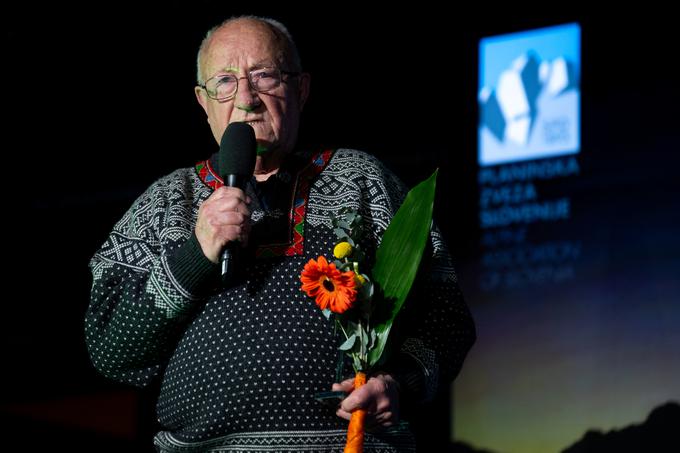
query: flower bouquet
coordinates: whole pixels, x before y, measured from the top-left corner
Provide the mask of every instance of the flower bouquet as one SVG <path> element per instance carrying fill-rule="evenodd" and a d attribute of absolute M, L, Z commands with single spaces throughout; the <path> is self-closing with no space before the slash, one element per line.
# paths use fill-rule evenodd
<path fill-rule="evenodd" d="M 364 254 L 361 248 L 361 239 L 365 231 L 362 217 L 357 211 L 345 211 L 332 219 L 337 241 L 333 251 L 333 260 L 329 261 L 323 256 L 308 261 L 301 274 L 302 289 L 308 296 L 312 297 L 327 319 L 333 319 L 343 338 L 339 348 L 350 357 L 355 372 L 354 389 L 364 385 L 368 375 L 379 364 L 383 363 L 389 334 L 395 319 L 403 305 L 415 278 L 430 233 L 437 171 L 410 191 L 391 221 L 376 252 L 374 264 L 370 272 L 363 268 Z M 353 412 L 349 423 L 345 453 L 363 452 L 365 410 L 359 409 Z"/>

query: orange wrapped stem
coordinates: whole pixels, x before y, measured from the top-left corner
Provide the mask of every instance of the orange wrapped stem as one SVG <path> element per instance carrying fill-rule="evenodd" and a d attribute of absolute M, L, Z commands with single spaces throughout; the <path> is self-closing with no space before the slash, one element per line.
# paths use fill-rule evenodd
<path fill-rule="evenodd" d="M 363 453 L 364 431 L 366 412 L 364 409 L 356 409 L 352 413 L 348 428 L 346 445 L 343 453 Z M 357 372 L 355 376 L 354 385 L 355 390 L 362 386 L 366 383 L 366 374 L 362 372 Z"/>

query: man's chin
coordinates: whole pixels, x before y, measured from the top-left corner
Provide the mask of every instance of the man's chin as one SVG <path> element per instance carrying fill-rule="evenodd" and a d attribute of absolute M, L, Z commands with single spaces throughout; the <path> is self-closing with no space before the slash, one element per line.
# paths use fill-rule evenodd
<path fill-rule="evenodd" d="M 274 154 L 282 149 L 278 141 L 273 141 L 275 142 L 259 139 L 257 139 L 257 145 L 256 150 L 257 156 L 268 156 Z"/>
<path fill-rule="evenodd" d="M 271 152 L 273 148 L 271 143 L 264 142 L 258 140 L 257 142 L 257 146 L 256 150 L 257 156 L 263 156 L 268 154 L 271 153 Z"/>

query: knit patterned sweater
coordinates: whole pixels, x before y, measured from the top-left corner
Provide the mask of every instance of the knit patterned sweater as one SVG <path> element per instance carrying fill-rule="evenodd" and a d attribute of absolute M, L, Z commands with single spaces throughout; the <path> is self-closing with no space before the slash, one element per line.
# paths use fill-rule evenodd
<path fill-rule="evenodd" d="M 220 284 L 218 267 L 205 258 L 193 233 L 200 204 L 222 183 L 215 168 L 215 157 L 161 178 L 134 202 L 90 262 L 93 279 L 91 303 L 86 315 L 86 339 L 92 362 L 101 373 L 113 379 L 142 387 L 157 379 L 163 380 L 157 406 L 158 420 L 164 428 L 154 439 L 159 451 L 209 451 L 232 452 L 261 451 L 298 451 L 341 452 L 345 441 L 347 422 L 335 415 L 335 410 L 313 399 L 315 393 L 329 390 L 336 378 L 339 339 L 332 324 L 300 289 L 300 273 L 308 259 L 331 255 L 336 238 L 329 219 L 346 207 L 360 211 L 368 226 L 365 248 L 371 254 L 406 194 L 405 186 L 374 157 L 356 150 L 341 149 L 317 154 L 291 156 L 284 167 L 264 184 L 251 181 L 245 191 L 251 196 L 252 226 L 249 245 L 239 256 L 239 275 L 227 289 Z M 449 256 L 437 230 L 433 228 L 428 256 L 406 306 L 407 313 L 395 338 L 393 359 L 384 367 L 393 370 L 404 389 L 420 400 L 432 398 L 439 382 L 449 382 L 456 375 L 474 339 L 474 326 L 458 287 Z M 405 423 L 379 433 L 366 435 L 365 452 L 414 451 L 413 438 Z"/>

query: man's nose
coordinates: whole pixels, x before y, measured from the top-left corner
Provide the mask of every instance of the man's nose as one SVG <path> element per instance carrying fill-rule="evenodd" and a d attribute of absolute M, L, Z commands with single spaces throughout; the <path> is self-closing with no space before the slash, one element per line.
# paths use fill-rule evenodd
<path fill-rule="evenodd" d="M 240 77 L 238 80 L 238 87 L 235 100 L 236 107 L 243 110 L 251 110 L 259 105 L 260 99 L 256 90 L 252 88 L 247 77 Z"/>

